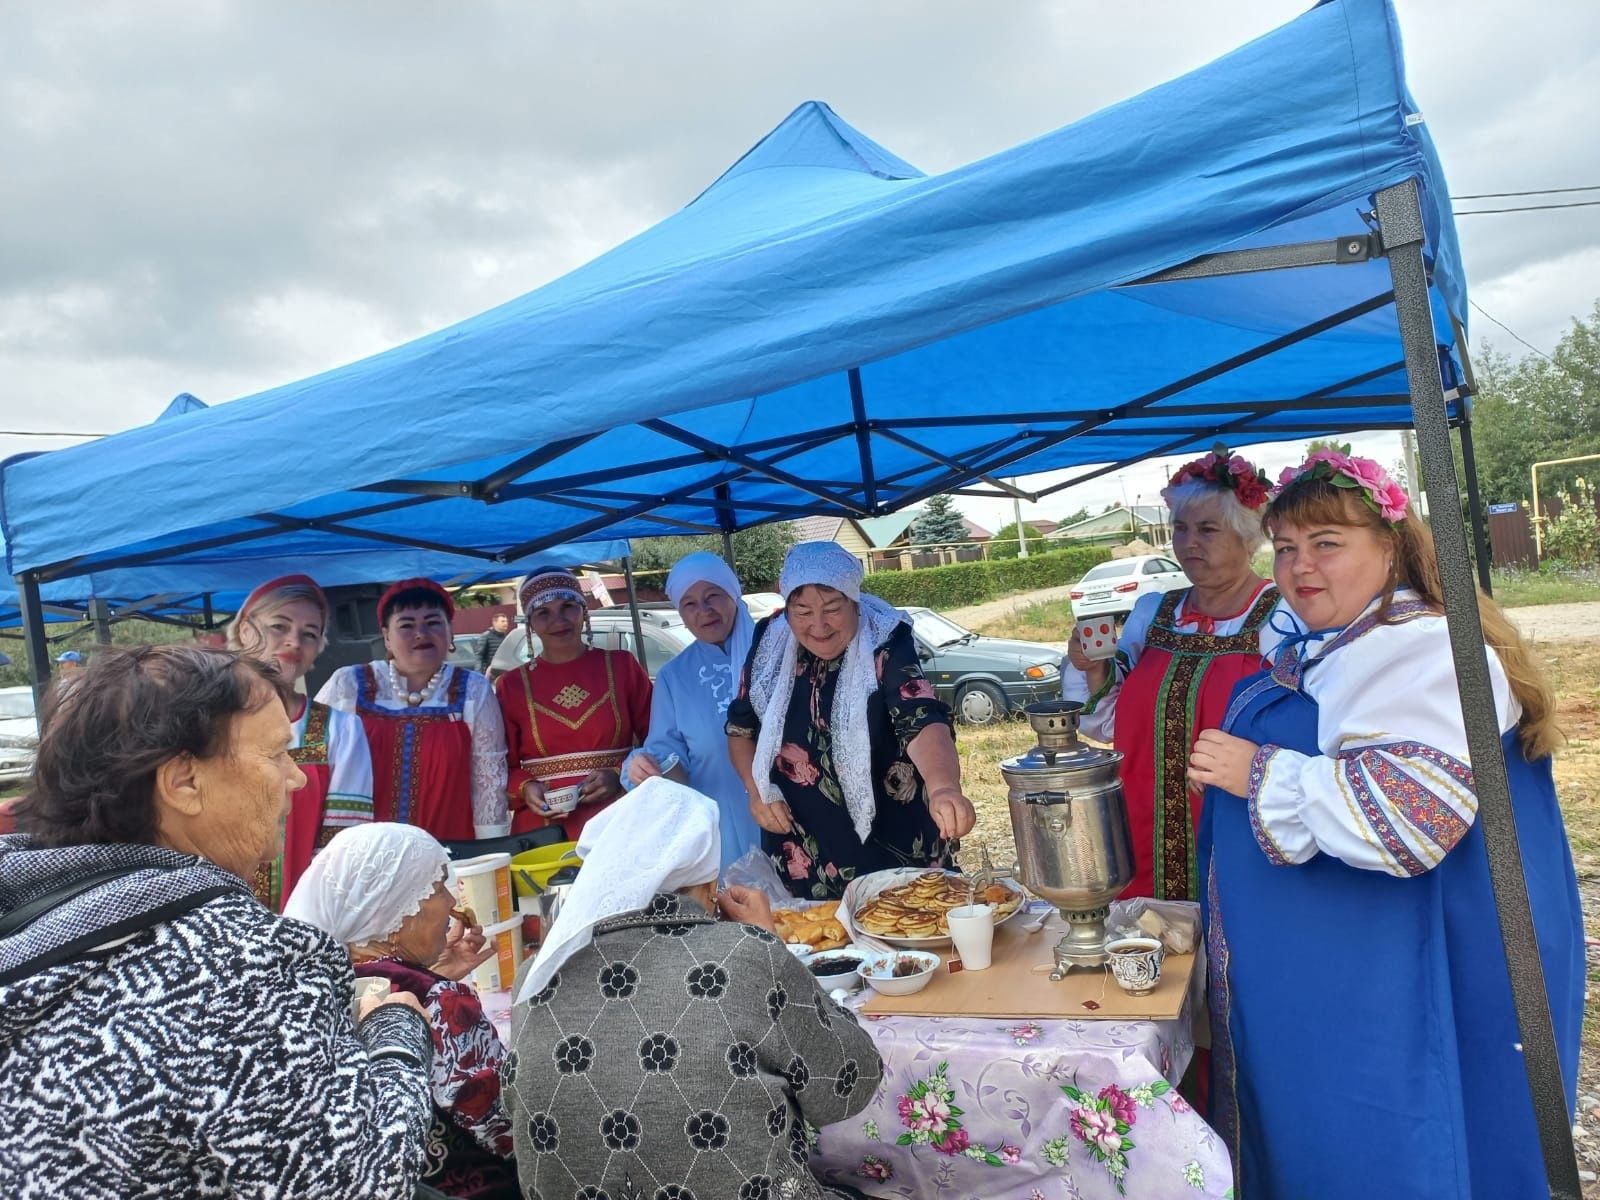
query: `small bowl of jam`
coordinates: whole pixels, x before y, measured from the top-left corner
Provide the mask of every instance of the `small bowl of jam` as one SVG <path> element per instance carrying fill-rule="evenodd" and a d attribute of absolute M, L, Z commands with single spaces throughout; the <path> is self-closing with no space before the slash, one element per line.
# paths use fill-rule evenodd
<path fill-rule="evenodd" d="M 861 975 L 868 985 L 882 994 L 901 996 L 916 993 L 928 985 L 941 962 L 938 955 L 921 951 L 899 951 L 870 957 L 862 966 Z"/>
<path fill-rule="evenodd" d="M 815 953 L 803 960 L 806 966 L 823 990 L 827 992 L 842 988 L 848 991 L 855 991 L 861 987 L 861 968 L 867 957 L 861 950 L 849 947 Z"/>

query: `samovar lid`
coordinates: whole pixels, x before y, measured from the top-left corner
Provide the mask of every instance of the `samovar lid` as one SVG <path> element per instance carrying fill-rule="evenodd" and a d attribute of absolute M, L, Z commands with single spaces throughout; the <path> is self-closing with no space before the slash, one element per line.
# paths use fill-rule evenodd
<path fill-rule="evenodd" d="M 1114 769 L 1124 756 L 1119 752 L 1085 745 L 1078 737 L 1077 727 L 1083 704 L 1078 701 L 1050 701 L 1026 706 L 1024 712 L 1038 737 L 1038 743 L 1022 755 L 1001 762 L 1002 774 L 1028 775 L 1049 772 Z"/>

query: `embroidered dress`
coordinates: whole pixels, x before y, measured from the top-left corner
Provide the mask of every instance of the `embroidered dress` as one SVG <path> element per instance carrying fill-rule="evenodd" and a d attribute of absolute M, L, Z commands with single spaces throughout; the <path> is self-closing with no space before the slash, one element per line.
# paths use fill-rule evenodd
<path fill-rule="evenodd" d="M 866 703 L 875 807 L 870 833 L 865 842 L 857 834 L 840 785 L 829 719 L 844 657 L 826 661 L 797 646 L 795 681 L 772 778 L 788 805 L 797 831 L 791 834 L 762 833 L 762 844 L 793 894 L 814 899 L 838 898 L 856 875 L 902 866 L 942 867 L 952 862 L 959 843 L 942 840 L 927 806 L 926 787 L 905 749 L 927 725 L 951 723 L 949 707 L 935 698 L 934 689 L 923 673 L 909 626 L 902 621 L 876 653 L 878 686 Z M 727 735 L 757 739 L 761 724 L 748 696 L 748 680 L 729 709 Z M 771 626 L 765 620 L 758 628 L 756 648 Z"/>
<path fill-rule="evenodd" d="M 316 701 L 305 700 L 293 728 L 294 743 L 290 755 L 306 776 L 306 785 L 294 793 L 286 824 L 283 854 L 258 869 L 253 886 L 258 899 L 274 912 L 279 912 L 312 857 L 338 830 L 372 820 L 372 788 L 371 761 L 363 728 L 355 715 L 337 711 Z"/>
<path fill-rule="evenodd" d="M 1367 617 L 1320 640 L 1295 637 L 1274 654 L 1275 667 L 1240 685 L 1222 728 L 1259 745 L 1245 798 L 1210 789 L 1201 836 L 1207 868 L 1206 927 L 1213 1043 L 1212 1120 L 1234 1153 L 1239 1196 L 1248 1200 L 1344 1198 L 1354 1195 L 1499 1198 L 1543 1195 L 1546 1191 L 1469 765 L 1448 634 L 1444 619 L 1402 593 L 1389 626 Z M 1584 986 L 1583 932 L 1575 877 L 1548 759 L 1529 763 L 1520 750 L 1515 725 L 1519 712 L 1498 659 L 1490 655 L 1491 677 L 1540 954 L 1571 1111 L 1574 1099 Z"/>
<path fill-rule="evenodd" d="M 499 711 L 485 677 L 447 664 L 426 703 L 413 707 L 391 689 L 388 669 L 380 664 L 362 664 L 341 668 L 326 683 L 316 699 L 334 708 L 357 714 L 366 734 L 373 781 L 373 820 L 415 824 L 442 840 L 469 840 L 502 836 L 510 830 L 504 792 L 505 742 Z"/>
<path fill-rule="evenodd" d="M 628 753 L 645 739 L 650 727 L 652 685 L 644 670 L 633 655 L 590 647 L 571 662 L 554 664 L 539 657 L 496 680 L 495 690 L 506 732 L 508 762 L 507 787 L 513 810 L 513 831 L 520 833 L 558 823 L 571 841 L 577 839 L 586 822 L 612 802 L 585 803 L 568 815 L 547 820 L 522 804 L 522 784 L 534 779 L 549 789 L 581 784 L 592 771 L 619 770 Z"/>
<path fill-rule="evenodd" d="M 725 727 L 727 710 L 738 692 L 738 674 L 743 664 L 733 664 L 724 648 L 696 641 L 662 666 L 655 681 L 648 738 L 643 748 L 660 763 L 676 754 L 687 773 L 689 786 L 715 800 L 720 813 L 721 859 L 724 868 L 760 844 L 760 829 L 752 816 L 744 787 L 729 755 Z"/>
<path fill-rule="evenodd" d="M 1126 623 L 1107 684 L 1085 710 L 1081 725 L 1087 736 L 1110 742 L 1123 754 L 1122 776 L 1135 855 L 1135 876 L 1122 896 L 1190 900 L 1199 898 L 1195 837 L 1201 818 L 1201 800 L 1187 789 L 1187 759 L 1199 731 L 1219 726 L 1235 684 L 1261 667 L 1261 637 L 1279 597 L 1275 587 L 1264 582 L 1240 614 L 1217 619 L 1189 611 L 1191 588 L 1141 598 Z"/>
<path fill-rule="evenodd" d="M 425 1142 L 423 1181 L 448 1195 L 483 1200 L 513 1200 L 520 1195 L 512 1156 L 512 1131 L 501 1098 L 500 1072 L 507 1050 L 491 1022 L 484 1016 L 477 994 L 470 984 L 448 979 L 392 957 L 357 963 L 354 975 L 389 979 L 393 991 L 413 994 L 427 1012 L 434 1048 L 431 1077 L 434 1114 Z"/>

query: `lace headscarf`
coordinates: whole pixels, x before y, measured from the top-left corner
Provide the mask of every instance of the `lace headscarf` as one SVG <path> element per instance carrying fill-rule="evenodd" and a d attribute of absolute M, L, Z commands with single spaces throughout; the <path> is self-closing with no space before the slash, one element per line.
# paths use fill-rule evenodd
<path fill-rule="evenodd" d="M 515 999 L 519 1004 L 542 991 L 573 953 L 592 943 L 594 926 L 609 918 L 644 908 L 657 893 L 672 892 L 717 880 L 721 860 L 720 815 L 714 800 L 664 777 L 652 777 L 584 824 L 576 851 L 584 863 Z"/>
<path fill-rule="evenodd" d="M 754 622 L 741 593 L 738 579 L 730 566 L 719 555 L 706 551 L 698 551 L 685 556 L 674 565 L 667 578 L 666 591 L 669 599 L 675 608 L 679 606 L 685 593 L 697 583 L 709 582 L 729 594 L 735 605 L 734 625 L 723 647 L 731 667 L 731 692 L 736 689 L 754 638 Z"/>
<path fill-rule="evenodd" d="M 416 915 L 441 880 L 450 885 L 449 857 L 441 844 L 423 829 L 403 823 L 374 822 L 344 830 L 333 837 L 315 856 L 295 887 L 282 915 L 320 927 L 346 946 L 358 946 L 393 935 L 407 918 Z"/>
<path fill-rule="evenodd" d="M 836 542 L 800 542 L 789 551 L 780 577 L 780 591 L 786 601 L 794 590 L 811 584 L 835 589 L 859 605 L 858 631 L 845 651 L 827 722 L 832 736 L 832 759 L 855 831 L 865 843 L 875 816 L 875 795 L 871 775 L 871 745 L 866 716 L 867 700 L 879 685 L 874 653 L 906 617 L 883 600 L 861 590 L 863 571 L 860 561 Z M 773 617 L 756 653 L 750 679 L 750 700 L 761 721 L 753 772 L 765 802 L 772 803 L 783 799 L 770 775 L 781 742 L 797 669 L 797 640 L 784 614 Z"/>

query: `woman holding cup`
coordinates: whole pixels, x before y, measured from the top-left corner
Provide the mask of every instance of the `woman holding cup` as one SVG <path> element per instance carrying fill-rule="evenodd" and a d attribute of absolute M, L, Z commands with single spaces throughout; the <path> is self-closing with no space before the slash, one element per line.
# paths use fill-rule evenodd
<path fill-rule="evenodd" d="M 1262 540 L 1258 515 L 1268 496 L 1268 481 L 1258 468 L 1219 444 L 1212 452 L 1180 468 L 1162 495 L 1172 514 L 1173 552 L 1191 581 L 1189 588 L 1139 598 L 1111 655 L 1093 657 L 1075 635 L 1068 654 L 1070 665 L 1084 672 L 1092 691 L 1080 723 L 1085 735 L 1112 743 L 1123 755 L 1121 771 L 1135 853 L 1135 876 L 1122 896 L 1198 901 L 1196 841 L 1202 806 L 1184 776 L 1190 750 L 1199 732 L 1219 726 L 1235 683 L 1260 669 L 1262 638 L 1279 597 L 1275 588 L 1253 570 L 1250 559 Z"/>

